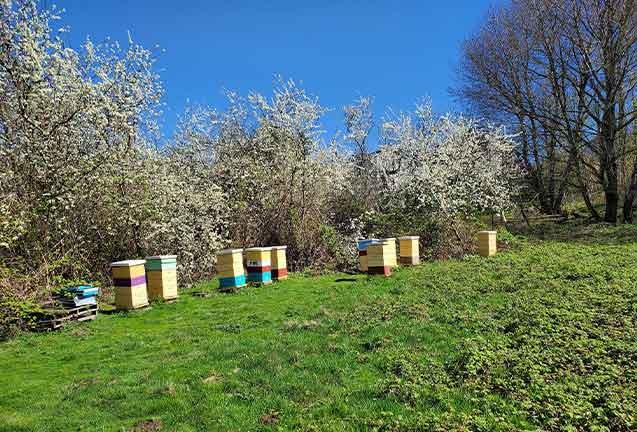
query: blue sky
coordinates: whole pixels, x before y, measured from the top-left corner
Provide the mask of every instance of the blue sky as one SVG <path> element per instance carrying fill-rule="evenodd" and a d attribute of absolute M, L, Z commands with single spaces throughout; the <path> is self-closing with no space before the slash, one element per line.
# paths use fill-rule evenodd
<path fill-rule="evenodd" d="M 71 27 L 70 44 L 75 47 L 88 35 L 97 42 L 109 36 L 125 43 L 129 29 L 135 40 L 148 47 L 158 45 L 166 51 L 159 58 L 158 65 L 166 91 L 164 133 L 171 134 L 178 115 L 182 113 L 188 101 L 223 108 L 226 102 L 221 89 L 226 88 L 245 94 L 252 90 L 269 94 L 275 74 L 301 81 L 306 89 L 319 96 L 322 104 L 335 110 L 324 119 L 325 128 L 331 132 L 341 127 L 342 107 L 360 95 L 374 96 L 376 115 L 381 116 L 389 106 L 396 111 L 411 109 L 419 97 L 431 97 L 435 111 L 461 110 L 447 93 L 452 84 L 461 41 L 476 29 L 493 0 L 418 1 L 297 1 L 89 0 L 40 0 L 41 4 L 56 5 L 67 10 L 62 21 Z"/>

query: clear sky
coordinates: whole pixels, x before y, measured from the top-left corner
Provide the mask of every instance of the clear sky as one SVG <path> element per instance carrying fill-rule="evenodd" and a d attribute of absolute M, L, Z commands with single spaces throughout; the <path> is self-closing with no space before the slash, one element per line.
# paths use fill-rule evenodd
<path fill-rule="evenodd" d="M 375 97 L 375 110 L 379 116 L 390 106 L 396 111 L 411 109 L 418 97 L 431 97 L 435 111 L 462 110 L 449 98 L 448 89 L 452 83 L 460 42 L 476 29 L 493 0 L 402 1 L 344 0 L 291 1 L 101 0 L 40 0 L 41 4 L 56 5 L 67 10 L 62 21 L 71 27 L 70 44 L 76 47 L 88 34 L 96 42 L 108 36 L 126 43 L 129 29 L 135 40 L 148 47 L 158 45 L 166 51 L 159 58 L 158 65 L 166 91 L 165 97 L 166 109 L 164 131 L 169 135 L 188 101 L 223 108 L 226 102 L 221 89 L 226 88 L 245 94 L 252 90 L 269 93 L 275 74 L 301 81 L 306 89 L 319 96 L 322 104 L 335 110 L 324 121 L 327 131 L 341 127 L 342 107 L 361 94 Z"/>

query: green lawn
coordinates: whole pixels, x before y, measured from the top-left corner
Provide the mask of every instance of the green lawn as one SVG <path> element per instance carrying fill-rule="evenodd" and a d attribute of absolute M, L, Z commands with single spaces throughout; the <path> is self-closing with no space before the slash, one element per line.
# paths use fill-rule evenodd
<path fill-rule="evenodd" d="M 207 298 L 193 297 L 184 292 L 178 304 L 158 304 L 150 310 L 100 316 L 95 322 L 70 327 L 58 334 L 28 335 L 0 344 L 0 431 L 135 430 L 191 431 L 224 430 L 539 430 L 637 430 L 637 227 L 575 227 L 565 231 L 541 231 L 527 238 L 508 236 L 510 249 L 489 260 L 478 257 L 431 263 L 398 271 L 390 278 L 338 274 L 314 278 L 298 275 L 269 287 L 249 288 L 235 295 L 214 294 Z M 216 281 L 203 286 L 213 292 Z"/>

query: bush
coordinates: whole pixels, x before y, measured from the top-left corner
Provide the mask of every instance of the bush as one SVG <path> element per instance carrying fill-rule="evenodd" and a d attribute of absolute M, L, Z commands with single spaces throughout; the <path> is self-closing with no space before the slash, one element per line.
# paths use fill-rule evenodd
<path fill-rule="evenodd" d="M 428 259 L 445 259 L 459 257 L 475 250 L 474 236 L 479 227 L 476 222 L 461 220 L 449 221 L 399 209 L 395 209 L 383 214 L 372 212 L 365 214 L 362 220 L 362 231 L 365 237 L 370 238 L 396 237 L 410 235 L 416 235 L 420 237 L 420 251 Z"/>
<path fill-rule="evenodd" d="M 22 299 L 26 294 L 34 290 L 28 285 L 34 283 L 35 278 L 22 275 L 5 267 L 0 266 L 0 340 L 6 339 L 15 336 L 18 332 L 31 329 L 33 325 L 32 314 L 40 308 L 33 301 Z"/>

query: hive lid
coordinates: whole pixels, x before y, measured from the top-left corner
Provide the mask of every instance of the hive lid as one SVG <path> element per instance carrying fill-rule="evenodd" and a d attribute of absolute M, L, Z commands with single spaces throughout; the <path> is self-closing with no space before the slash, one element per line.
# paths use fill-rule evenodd
<path fill-rule="evenodd" d="M 391 243 L 385 239 L 380 239 L 382 240 L 378 240 L 373 243 L 369 244 L 368 247 L 375 246 L 379 246 L 388 245 Z"/>
<path fill-rule="evenodd" d="M 287 246 L 272 246 L 271 249 L 276 250 L 283 250 L 287 249 Z"/>
<path fill-rule="evenodd" d="M 217 255 L 223 255 L 230 254 L 239 253 L 243 252 L 243 249 L 239 248 L 231 248 L 227 249 L 224 249 L 217 252 Z"/>
<path fill-rule="evenodd" d="M 95 286 L 88 284 L 84 284 L 80 285 L 70 286 L 65 288 L 66 290 L 73 291 L 82 290 L 95 288 Z"/>
<path fill-rule="evenodd" d="M 403 237 L 398 237 L 399 240 L 416 240 L 420 238 L 419 236 L 401 236 Z"/>
<path fill-rule="evenodd" d="M 387 241 L 396 240 L 396 238 L 383 238 L 379 240 Z"/>
<path fill-rule="evenodd" d="M 146 264 L 146 260 L 123 260 L 125 261 L 120 261 L 111 263 L 111 267 L 129 267 Z"/>
<path fill-rule="evenodd" d="M 497 231 L 491 231 L 486 230 L 482 231 L 479 231 L 478 234 L 497 234 Z"/>
<path fill-rule="evenodd" d="M 368 244 L 373 243 L 379 241 L 379 239 L 375 238 L 371 239 L 359 239 L 355 241 L 359 244 Z"/>
<path fill-rule="evenodd" d="M 246 251 L 268 251 L 272 250 L 272 247 L 253 247 L 249 248 L 246 248 Z"/>
<path fill-rule="evenodd" d="M 370 245 L 374 244 L 378 244 L 379 240 L 377 239 L 363 239 L 361 240 L 357 240 L 357 248 L 362 251 L 362 250 L 366 250 Z"/>
<path fill-rule="evenodd" d="M 148 256 L 147 255 L 146 260 L 176 260 L 177 256 L 175 255 L 161 255 L 159 256 Z"/>

